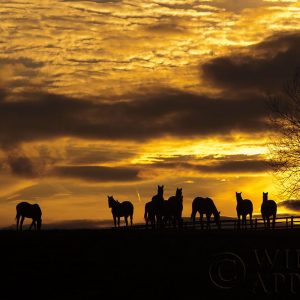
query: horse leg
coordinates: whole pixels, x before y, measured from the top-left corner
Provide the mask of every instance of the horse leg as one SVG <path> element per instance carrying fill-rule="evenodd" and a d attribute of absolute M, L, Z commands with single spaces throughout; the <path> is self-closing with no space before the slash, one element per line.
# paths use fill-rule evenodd
<path fill-rule="evenodd" d="M 246 214 L 242 215 L 242 225 L 245 229 L 246 227 L 246 215 L 244 215 Z"/>
<path fill-rule="evenodd" d="M 238 215 L 237 228 L 240 229 L 240 224 L 241 226 L 240 222 L 241 224 L 241 217 L 239 213 Z"/>
<path fill-rule="evenodd" d="M 18 228 L 16 228 L 18 232 L 19 228 L 20 215 L 17 215 L 16 219 L 17 221 L 16 227 Z"/>
<path fill-rule="evenodd" d="M 34 221 L 33 220 L 28 229 L 28 230 L 32 230 L 31 229 L 33 225 Z"/>
<path fill-rule="evenodd" d="M 30 225 L 28 230 L 31 230 L 32 226 L 34 226 L 34 230 L 36 230 L 35 220 L 32 220 L 32 223 Z"/>
<path fill-rule="evenodd" d="M 116 228 L 116 216 L 113 216 L 114 221 L 114 225 Z"/>
<path fill-rule="evenodd" d="M 200 218 L 201 230 L 203 230 L 203 214 L 200 214 Z"/>
<path fill-rule="evenodd" d="M 253 224 L 252 217 L 252 213 L 250 213 L 250 226 L 252 230 L 253 228 Z"/>
<path fill-rule="evenodd" d="M 21 218 L 20 227 L 20 231 L 22 231 L 23 223 L 25 218 L 23 215 Z"/>
<path fill-rule="evenodd" d="M 126 228 L 128 225 L 128 216 L 124 216 L 124 221 L 125 219 Z"/>
<path fill-rule="evenodd" d="M 191 216 L 192 222 L 193 224 L 193 228 L 195 225 L 195 221 L 196 211 L 193 210 Z"/>
<path fill-rule="evenodd" d="M 208 215 L 206 215 L 207 221 L 207 230 L 210 229 L 210 216 Z"/>
<path fill-rule="evenodd" d="M 131 214 L 130 217 L 130 224 L 132 227 L 133 223 L 133 214 Z"/>
<path fill-rule="evenodd" d="M 118 217 L 118 227 L 120 227 L 120 217 L 118 215 L 117 219 Z"/>
<path fill-rule="evenodd" d="M 275 228 L 275 224 L 276 216 L 277 215 L 273 214 L 272 227 L 273 231 Z"/>
<path fill-rule="evenodd" d="M 263 216 L 264 226 L 265 230 L 266 228 L 266 220 L 265 216 Z"/>

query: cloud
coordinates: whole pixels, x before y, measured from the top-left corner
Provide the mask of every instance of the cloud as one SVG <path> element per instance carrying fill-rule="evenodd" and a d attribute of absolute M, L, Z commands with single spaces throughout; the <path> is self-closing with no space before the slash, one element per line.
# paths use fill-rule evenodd
<path fill-rule="evenodd" d="M 36 169 L 32 161 L 28 157 L 24 156 L 17 156 L 9 154 L 8 157 L 7 161 L 13 174 L 15 175 L 29 177 L 36 177 L 38 174 Z"/>
<path fill-rule="evenodd" d="M 127 151 L 111 147 L 110 146 L 109 152 L 106 147 L 101 148 L 101 147 L 92 145 L 91 147 L 66 147 L 66 155 L 68 163 L 74 165 L 87 165 L 104 163 L 120 161 L 125 159 L 132 158 L 137 154 L 131 150 L 127 150 Z"/>
<path fill-rule="evenodd" d="M 93 102 L 87 99 L 76 99 L 60 95 L 40 93 L 23 95 L 23 99 L 18 101 L 8 101 L 4 98 L 0 99 L 0 126 L 5 129 L 0 132 L 0 146 L 5 147 L 28 141 L 51 139 L 61 137 L 76 137 L 88 139 L 127 140 L 142 140 L 169 135 L 186 137 L 190 136 L 225 135 L 236 131 L 249 133 L 263 131 L 267 128 L 265 107 L 263 98 L 254 98 L 250 96 L 240 100 L 224 96 L 223 98 L 211 98 L 207 96 L 172 90 L 158 90 L 155 94 L 139 96 L 130 101 L 104 102 Z"/>
<path fill-rule="evenodd" d="M 133 168 L 117 167 L 92 166 L 91 166 L 63 166 L 59 167 L 55 167 L 52 171 L 51 174 L 55 176 L 66 178 L 74 178 L 88 181 L 105 182 L 123 181 L 125 182 L 139 180 L 139 170 Z"/>
<path fill-rule="evenodd" d="M 278 206 L 282 206 L 288 209 L 294 210 L 296 211 L 300 211 L 300 200 L 285 200 L 280 202 L 279 201 Z"/>
<path fill-rule="evenodd" d="M 285 32 L 276 34 L 261 42 L 253 46 L 247 47 L 247 53 L 242 52 L 216 58 L 204 64 L 202 67 L 206 80 L 215 86 L 219 88 L 227 89 L 233 92 L 238 92 L 242 90 L 259 90 L 265 92 L 276 92 L 282 89 L 283 83 L 292 75 L 296 68 L 300 66 L 299 47 L 300 49 L 300 32 Z"/>
<path fill-rule="evenodd" d="M 251 156 L 241 155 L 231 155 L 220 158 L 215 158 L 211 156 L 205 157 L 201 159 L 194 158 L 188 157 L 168 159 L 164 161 L 153 164 L 156 168 L 167 168 L 172 169 L 177 168 L 197 171 L 203 173 L 224 173 L 222 174 L 231 173 L 229 174 L 236 173 L 234 174 L 243 173 L 256 173 L 265 172 L 270 170 L 270 166 L 267 161 L 260 157 L 255 155 Z"/>

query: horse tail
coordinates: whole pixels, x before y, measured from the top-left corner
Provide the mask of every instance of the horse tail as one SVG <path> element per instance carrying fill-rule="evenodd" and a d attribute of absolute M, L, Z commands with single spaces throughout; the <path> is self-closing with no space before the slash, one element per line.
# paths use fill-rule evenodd
<path fill-rule="evenodd" d="M 147 220 L 148 214 L 147 207 L 145 207 L 144 218 L 146 220 Z"/>

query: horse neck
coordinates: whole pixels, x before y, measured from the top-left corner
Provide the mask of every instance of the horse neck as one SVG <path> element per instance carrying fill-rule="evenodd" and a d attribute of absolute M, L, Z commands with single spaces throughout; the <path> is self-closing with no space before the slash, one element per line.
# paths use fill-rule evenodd
<path fill-rule="evenodd" d="M 219 215 L 219 213 L 214 203 L 212 203 L 211 208 L 212 208 L 212 212 L 214 216 Z"/>
<path fill-rule="evenodd" d="M 113 209 L 117 209 L 119 207 L 120 203 L 118 201 L 114 200 L 111 205 L 112 210 Z"/>
<path fill-rule="evenodd" d="M 244 199 L 240 196 L 241 197 L 237 197 L 236 201 L 237 199 L 237 203 L 240 203 L 244 201 Z"/>

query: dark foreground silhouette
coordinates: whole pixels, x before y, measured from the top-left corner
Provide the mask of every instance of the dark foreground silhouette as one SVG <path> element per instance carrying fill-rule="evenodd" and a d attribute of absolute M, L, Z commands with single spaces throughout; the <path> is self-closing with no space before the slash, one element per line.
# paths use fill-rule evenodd
<path fill-rule="evenodd" d="M 31 218 L 32 222 L 29 228 L 30 231 L 33 225 L 35 230 L 40 230 L 41 228 L 42 222 L 41 215 L 42 217 L 42 212 L 38 204 L 31 204 L 27 202 L 22 202 L 18 204 L 17 203 L 16 210 L 17 232 L 18 230 L 22 231 L 22 228 L 24 221 L 25 218 Z"/>
<path fill-rule="evenodd" d="M 1 251 L 1 285 L 0 298 L 4 300 L 17 299 L 61 300 L 104 299 L 224 299 L 290 299 L 291 273 L 298 273 L 296 250 L 300 248 L 300 230 L 267 230 L 257 231 L 181 230 L 173 229 L 161 231 L 153 230 L 136 230 L 132 228 L 121 227 L 120 230 L 59 230 L 32 232 L 0 231 Z M 300 283 L 294 281 L 294 288 L 297 293 L 295 299 L 299 298 Z M 288 265 L 286 267 L 285 251 L 289 250 Z M 257 280 L 259 274 L 267 291 Z M 218 283 L 219 270 L 224 278 Z M 219 286 L 219 288 L 211 281 L 210 274 Z M 275 288 L 276 275 L 278 284 L 276 292 Z M 276 261 L 271 267 L 269 260 Z"/>

